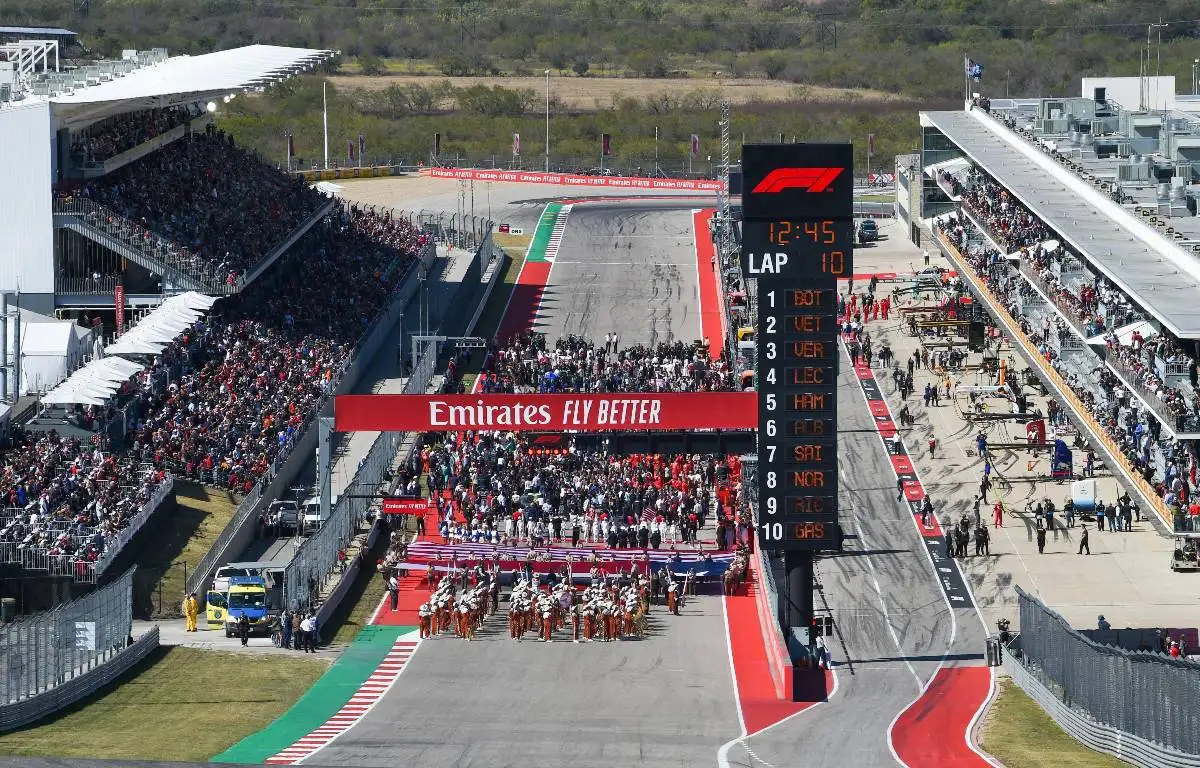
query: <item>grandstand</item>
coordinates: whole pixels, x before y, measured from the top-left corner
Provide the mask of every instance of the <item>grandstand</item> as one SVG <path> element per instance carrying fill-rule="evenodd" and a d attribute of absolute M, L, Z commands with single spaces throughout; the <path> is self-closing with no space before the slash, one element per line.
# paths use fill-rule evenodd
<path fill-rule="evenodd" d="M 1087 80 L 1081 97 L 1022 99 L 974 99 L 965 111 L 921 113 L 922 153 L 902 184 L 920 185 L 920 216 L 931 225 L 942 248 L 986 293 L 1006 322 L 1022 332 L 1031 364 L 1052 370 L 1051 382 L 1063 383 L 1061 395 L 1118 472 L 1169 525 L 1186 525 L 1187 500 L 1177 481 L 1197 464 L 1196 440 L 1200 438 L 1200 387 L 1197 380 L 1200 333 L 1200 218 L 1196 218 L 1200 194 L 1200 101 L 1149 88 L 1137 78 L 1095 78 Z"/>
<path fill-rule="evenodd" d="M 42 40 L 11 41 L 0 108 L 0 154 L 8 182 L 0 190 L 0 291 L 16 313 L 43 313 L 70 327 L 89 326 L 88 347 L 64 381 L 30 382 L 19 374 L 27 366 L 17 341 L 1 344 L 6 400 L 18 415 L 3 456 L 0 523 L 0 573 L 59 583 L 54 601 L 107 578 L 118 554 L 156 510 L 172 508 L 171 484 L 180 477 L 244 495 L 272 476 L 339 383 L 363 339 L 389 304 L 429 239 L 407 220 L 335 201 L 234 143 L 210 122 L 216 104 L 318 65 L 336 52 L 257 45 L 200 56 L 169 57 L 165 51 L 128 52 L 123 59 L 64 70 Z"/>

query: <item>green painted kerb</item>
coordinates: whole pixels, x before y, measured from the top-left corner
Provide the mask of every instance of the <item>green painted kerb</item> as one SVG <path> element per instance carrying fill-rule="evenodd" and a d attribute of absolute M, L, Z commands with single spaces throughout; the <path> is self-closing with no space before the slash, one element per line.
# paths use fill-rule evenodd
<path fill-rule="evenodd" d="M 362 628 L 352 643 L 322 677 L 286 712 L 261 731 L 245 738 L 224 752 L 212 758 L 211 762 L 232 763 L 258 763 L 288 747 L 322 725 L 344 705 L 358 690 L 362 684 L 377 668 L 400 635 L 416 630 L 416 627 L 368 625 Z"/>
<path fill-rule="evenodd" d="M 526 262 L 546 262 L 545 255 L 554 226 L 556 220 L 563 207 L 561 203 L 550 203 L 543 211 L 537 225 L 526 254 Z"/>

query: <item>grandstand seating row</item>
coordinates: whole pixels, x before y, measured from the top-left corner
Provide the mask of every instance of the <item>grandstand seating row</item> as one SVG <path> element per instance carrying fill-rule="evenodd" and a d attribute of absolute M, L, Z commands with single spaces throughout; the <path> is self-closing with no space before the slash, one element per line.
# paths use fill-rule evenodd
<path fill-rule="evenodd" d="M 383 212 L 339 204 L 247 289 L 216 304 L 213 313 L 185 330 L 124 387 L 110 407 L 75 406 L 71 421 L 96 429 L 94 442 L 49 432 L 19 432 L 0 458 L 0 492 L 7 508 L 0 523 L 0 562 L 63 571 L 88 570 L 168 474 L 246 493 L 265 474 L 333 389 L 359 343 L 405 277 L 429 237 L 408 221 Z M 237 276 L 328 200 L 300 180 L 270 167 L 213 129 L 168 146 L 88 184 L 79 192 Z M 93 133 L 90 146 L 111 153 L 185 115 L 175 112 L 149 116 L 146 122 L 115 122 L 118 134 Z M 104 436 L 118 408 L 126 415 L 126 448 L 114 452 Z"/>

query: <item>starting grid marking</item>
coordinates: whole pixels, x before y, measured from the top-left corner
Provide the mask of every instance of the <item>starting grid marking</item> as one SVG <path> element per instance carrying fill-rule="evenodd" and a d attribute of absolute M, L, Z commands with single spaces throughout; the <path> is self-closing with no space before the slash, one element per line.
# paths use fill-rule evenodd
<path fill-rule="evenodd" d="M 324 747 L 358 723 L 385 694 L 396 681 L 419 646 L 421 640 L 412 640 L 412 633 L 407 633 L 396 640 L 384 659 L 343 706 L 324 723 L 286 748 L 266 759 L 263 763 L 273 765 L 296 765 Z"/>
<path fill-rule="evenodd" d="M 574 204 L 565 204 L 561 209 L 557 215 L 544 255 L 545 260 L 552 262 L 555 260 L 565 232 L 568 216 Z"/>

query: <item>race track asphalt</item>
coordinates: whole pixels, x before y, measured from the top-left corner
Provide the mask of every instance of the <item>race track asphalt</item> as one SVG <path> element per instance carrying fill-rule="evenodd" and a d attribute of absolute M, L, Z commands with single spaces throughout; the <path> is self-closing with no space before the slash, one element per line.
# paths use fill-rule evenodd
<path fill-rule="evenodd" d="M 651 635 L 640 641 L 589 644 L 513 642 L 506 635 L 503 614 L 489 619 L 477 643 L 446 637 L 424 642 L 392 689 L 360 723 L 305 761 L 305 765 L 391 768 L 396 765 L 519 767 L 713 766 L 720 746 L 739 735 L 721 598 L 704 595 L 688 604 L 682 616 L 652 615 Z M 940 666 L 977 659 L 983 647 L 983 628 L 973 609 L 950 610 L 929 563 L 925 547 L 906 509 L 896 501 L 895 478 L 851 368 L 844 357 L 839 382 L 839 445 L 843 521 L 852 537 L 845 552 L 819 560 L 817 610 L 835 618 L 835 635 L 830 640 L 839 686 L 832 700 L 749 737 L 728 751 L 729 765 L 803 766 L 807 768 L 896 765 L 887 737 L 892 721 L 913 702 Z M 574 206 L 550 278 L 538 328 L 553 338 L 576 332 L 596 339 L 616 330 L 623 345 L 699 338 L 700 318 L 691 210 L 698 202 L 608 200 Z M 108 760 L 0 759 L 0 766 L 109 768 Z M 505 209 L 536 218 L 541 189 L 503 202 Z"/>
<path fill-rule="evenodd" d="M 895 477 L 847 358 L 843 354 L 839 385 L 839 463 L 842 522 L 851 538 L 841 554 L 821 557 L 816 568 L 820 590 L 814 601 L 818 614 L 834 616 L 835 635 L 827 640 L 837 667 L 838 690 L 830 700 L 747 740 L 756 758 L 769 764 L 825 768 L 896 765 L 887 737 L 892 720 L 910 704 L 941 665 L 981 656 L 984 630 L 973 609 L 951 611 L 931 568 L 924 545 L 906 508 L 896 501 Z M 753 762 L 743 748 L 735 745 L 728 756 L 732 764 Z M 947 734 L 947 738 L 962 739 L 961 734 Z"/>
<path fill-rule="evenodd" d="M 701 337 L 698 273 L 692 218 L 693 203 L 664 201 L 605 201 L 575 205 L 568 215 L 566 229 L 554 263 L 536 328 L 554 340 L 569 334 L 578 334 L 601 341 L 606 333 L 617 332 L 622 348 L 635 344 L 650 345 L 679 340 L 689 343 Z"/>
<path fill-rule="evenodd" d="M 360 723 L 308 760 L 304 764 L 390 768 L 399 765 L 474 768 L 530 768 L 711 765 L 719 745 L 736 735 L 737 725 L 720 596 L 704 594 L 689 602 L 678 617 L 655 608 L 646 639 L 605 643 L 514 641 L 507 636 L 504 610 L 489 619 L 475 643 L 444 636 L 423 643 L 392 690 Z"/>

